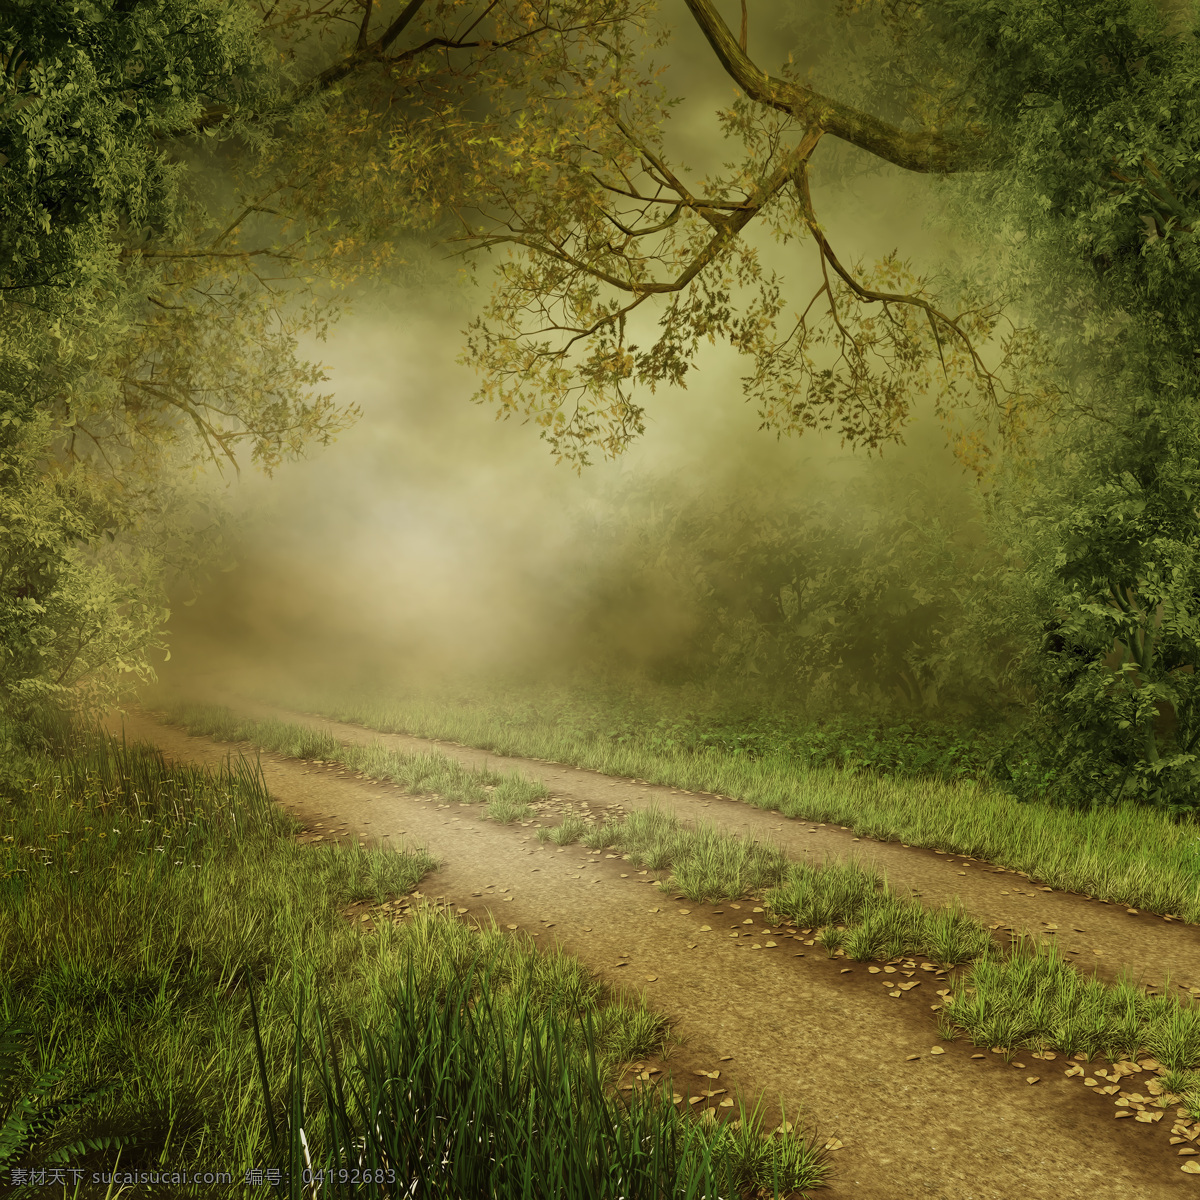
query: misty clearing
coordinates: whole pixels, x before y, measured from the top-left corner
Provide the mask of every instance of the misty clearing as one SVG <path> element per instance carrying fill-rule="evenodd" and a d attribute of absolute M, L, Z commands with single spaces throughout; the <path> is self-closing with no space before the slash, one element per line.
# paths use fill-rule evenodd
<path fill-rule="evenodd" d="M 15 1193 L 45 1186 L 72 1197 L 177 1196 L 515 1197 L 1167 1197 L 1200 1183 L 1200 651 L 1200 12 L 1190 0 L 946 0 L 933 7 L 897 0 L 496 0 L 16 0 L 0 11 L 0 1004 L 0 1175 Z"/>

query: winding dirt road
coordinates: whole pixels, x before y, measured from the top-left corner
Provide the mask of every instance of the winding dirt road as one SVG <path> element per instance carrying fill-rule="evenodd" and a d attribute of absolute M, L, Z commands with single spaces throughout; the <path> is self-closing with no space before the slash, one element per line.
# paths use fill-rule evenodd
<path fill-rule="evenodd" d="M 612 986 L 638 988 L 667 1016 L 683 1042 L 662 1065 L 682 1093 L 695 1087 L 699 1070 L 722 1072 L 702 1089 L 782 1098 L 788 1118 L 840 1142 L 826 1196 L 876 1200 L 1069 1200 L 1200 1195 L 1200 1176 L 1183 1173 L 1176 1148 L 1169 1144 L 1174 1108 L 1157 1124 L 1115 1119 L 1114 1101 L 1064 1074 L 1068 1063 L 1019 1057 L 1012 1065 L 965 1042 L 940 1043 L 931 1010 L 938 982 L 918 967 L 908 981 L 918 983 L 894 999 L 867 965 L 827 957 L 754 914 L 754 904 L 696 905 L 673 900 L 652 886 L 656 875 L 578 846 L 539 845 L 530 830 L 483 821 L 477 808 L 422 799 L 337 769 L 264 755 L 261 766 L 271 795 L 305 824 L 308 837 L 418 843 L 446 865 L 422 881 L 423 894 L 453 904 L 463 915 L 559 944 Z M 499 756 L 455 744 L 389 735 L 239 700 L 234 707 L 248 717 L 273 717 L 330 731 L 343 743 L 380 743 L 401 751 L 438 751 L 467 765 L 520 770 L 547 783 L 556 808 L 604 814 L 658 804 L 686 821 L 707 820 L 728 832 L 774 841 L 797 858 L 854 854 L 885 871 L 896 890 L 914 889 L 931 905 L 957 898 L 983 922 L 1037 933 L 1052 924 L 1063 951 L 1109 978 L 1126 963 L 1143 982 L 1200 983 L 1200 941 L 1196 928 L 1039 887 L 1011 873 L 996 874 L 985 864 L 855 837 L 848 831 L 790 819 L 724 798 L 693 794 L 556 764 Z M 127 736 L 159 745 L 170 758 L 213 764 L 225 760 L 231 748 L 132 712 L 123 718 Z"/>

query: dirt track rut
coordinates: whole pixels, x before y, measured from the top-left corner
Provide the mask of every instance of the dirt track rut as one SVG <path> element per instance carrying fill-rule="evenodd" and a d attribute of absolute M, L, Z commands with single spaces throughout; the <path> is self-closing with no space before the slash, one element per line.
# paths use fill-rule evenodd
<path fill-rule="evenodd" d="M 928 976 L 900 999 L 892 999 L 866 967 L 777 936 L 777 947 L 754 950 L 730 929 L 752 915 L 752 905 L 693 905 L 664 896 L 623 861 L 537 843 L 529 831 L 482 821 L 476 808 L 442 805 L 291 760 L 263 757 L 263 772 L 272 795 L 302 821 L 342 835 L 423 845 L 446 865 L 421 883 L 425 895 L 444 898 L 472 916 L 558 943 L 612 985 L 638 988 L 671 1019 L 684 1044 L 665 1066 L 684 1079 L 695 1069 L 721 1069 L 720 1086 L 782 1098 L 788 1113 L 842 1141 L 826 1196 L 881 1200 L 913 1196 L 949 1200 L 1058 1200 L 1200 1194 L 1200 1177 L 1185 1175 L 1168 1141 L 1171 1116 L 1154 1126 L 1114 1119 L 1112 1103 L 1064 1077 L 1062 1055 L 1052 1063 L 1020 1058 L 1021 1068 L 958 1041 L 935 1057 L 934 981 Z M 562 765 L 507 758 L 457 745 L 389 735 L 239 701 L 245 715 L 274 716 L 331 730 L 343 742 L 380 742 L 401 750 L 437 750 L 468 764 L 522 770 L 545 781 L 553 796 L 601 809 L 620 804 L 628 811 L 655 801 L 686 819 L 707 819 L 729 832 L 772 839 L 798 858 L 853 852 L 885 869 L 895 887 L 913 887 L 934 905 L 955 895 L 980 919 L 1031 928 L 1049 920 L 1072 932 L 1063 947 L 1096 958 L 1102 973 L 1124 962 L 1160 983 L 1166 965 L 1179 983 L 1200 980 L 1200 949 L 1195 928 L 1139 916 L 1063 893 L 1044 893 L 1014 875 L 985 875 L 982 866 L 894 844 L 877 843 L 726 800 L 640 784 Z M 170 757 L 212 763 L 224 760 L 230 748 L 134 713 L 123 719 L 128 736 L 158 744 Z"/>

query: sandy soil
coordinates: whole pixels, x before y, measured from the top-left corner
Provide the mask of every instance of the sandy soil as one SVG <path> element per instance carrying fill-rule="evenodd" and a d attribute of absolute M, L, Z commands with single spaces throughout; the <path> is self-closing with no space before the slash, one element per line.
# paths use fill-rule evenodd
<path fill-rule="evenodd" d="M 824 1195 L 879 1200 L 913 1196 L 955 1200 L 1022 1200 L 1174 1196 L 1200 1192 L 1200 1177 L 1183 1173 L 1172 1135 L 1173 1107 L 1155 1124 L 1115 1118 L 1126 1110 L 1064 1071 L 1072 1064 L 1020 1056 L 1013 1064 L 965 1042 L 940 1043 L 932 1010 L 941 981 L 915 963 L 909 989 L 892 998 L 881 973 L 805 945 L 780 926 L 767 927 L 753 902 L 712 906 L 673 900 L 652 886 L 656 875 L 580 847 L 543 846 L 525 829 L 483 821 L 475 808 L 423 800 L 335 769 L 264 756 L 263 771 L 272 796 L 306 825 L 306 841 L 358 838 L 424 846 L 445 865 L 421 883 L 424 895 L 450 903 L 462 914 L 561 945 L 614 987 L 635 987 L 668 1016 L 683 1042 L 662 1066 L 685 1097 L 712 1091 L 702 1104 L 718 1105 L 738 1088 L 783 1102 L 789 1118 L 843 1144 L 831 1154 L 835 1169 Z M 561 765 L 498 756 L 454 744 L 390 735 L 238 701 L 239 712 L 313 724 L 348 742 L 381 741 L 400 750 L 437 750 L 468 764 L 522 770 L 545 781 L 561 808 L 629 811 L 656 801 L 686 820 L 705 819 L 730 832 L 774 839 L 797 858 L 853 853 L 885 870 L 894 887 L 916 889 L 932 905 L 957 897 L 986 923 L 1044 932 L 1049 923 L 1065 951 L 1107 976 L 1126 963 L 1139 978 L 1161 984 L 1167 969 L 1176 983 L 1200 982 L 1200 945 L 1195 928 L 1065 893 L 1044 891 L 1013 874 L 991 874 L 988 865 L 852 836 L 725 799 L 659 788 Z M 158 744 L 170 757 L 212 763 L 223 761 L 231 748 L 132 713 L 123 718 L 128 736 Z M 1134 1090 L 1152 1076 L 1144 1071 L 1129 1078 Z M 721 1071 L 701 1084 L 697 1071 Z"/>

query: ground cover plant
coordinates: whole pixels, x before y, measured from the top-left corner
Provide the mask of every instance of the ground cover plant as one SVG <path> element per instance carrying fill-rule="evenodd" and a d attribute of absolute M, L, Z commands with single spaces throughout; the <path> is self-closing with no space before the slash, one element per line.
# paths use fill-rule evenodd
<path fill-rule="evenodd" d="M 296 1096 L 302 1071 L 314 1070 L 322 1085 L 324 1126 L 331 1131 L 334 1170 L 328 1178 L 329 1195 L 419 1195 L 434 1197 L 616 1197 L 651 1200 L 795 1194 L 820 1185 L 828 1169 L 819 1147 L 793 1132 L 786 1119 L 774 1133 L 764 1130 L 761 1106 L 748 1114 L 743 1100 L 737 1122 L 693 1121 L 675 1108 L 668 1093 L 646 1086 L 624 1100 L 605 1087 L 591 1014 L 582 1013 L 583 1046 L 564 1038 L 565 1022 L 550 1008 L 537 1015 L 525 996 L 505 1008 L 495 1005 L 489 968 L 477 971 L 475 961 L 448 980 L 420 980 L 409 957 L 395 1003 L 393 1024 L 369 1035 L 351 1065 L 326 1056 L 311 1064 L 303 1046 L 303 1010 L 298 1013 L 291 1093 Z M 314 1114 L 294 1105 L 282 1108 L 270 1131 L 277 1168 L 296 1179 L 309 1163 L 303 1130 Z M 319 1046 L 325 1043 L 325 1022 L 320 1011 L 314 1021 Z M 342 1173 L 369 1181 L 365 1187 L 348 1186 Z M 577 998 L 565 994 L 559 1002 L 573 1009 Z"/>
<path fill-rule="evenodd" d="M 405 754 L 376 744 L 365 747 L 341 744 L 329 733 L 274 719 L 254 720 L 240 718 L 228 707 L 205 704 L 180 704 L 167 707 L 160 715 L 169 722 L 183 726 L 189 734 L 209 736 L 221 741 L 250 743 L 260 750 L 323 763 L 335 762 L 371 778 L 393 783 L 415 794 L 430 793 L 462 803 L 484 804 L 487 817 L 504 824 L 533 817 L 532 802 L 549 797 L 544 785 L 518 773 L 467 768 L 444 755 L 435 753 Z"/>
<path fill-rule="evenodd" d="M 996 1047 L 1009 1061 L 1020 1051 L 1056 1051 L 1088 1061 L 1099 1055 L 1114 1063 L 1150 1054 L 1162 1079 L 1157 1089 L 1151 1086 L 1154 1103 L 1162 1109 L 1180 1103 L 1192 1120 L 1200 1120 L 1200 1008 L 1194 998 L 1172 995 L 1168 979 L 1160 991 L 1148 991 L 1124 975 L 1115 985 L 1084 975 L 1061 957 L 1055 946 L 1019 944 L 1006 956 L 992 956 L 974 963 L 968 973 L 956 979 L 939 1016 L 939 1029 L 947 1039 L 965 1033 L 976 1046 Z"/>
<path fill-rule="evenodd" d="M 703 715 L 703 698 L 680 690 L 645 688 L 623 701 L 607 692 L 532 687 L 518 690 L 394 693 L 385 698 L 304 691 L 290 697 L 295 707 L 380 730 L 451 740 L 501 753 L 557 761 L 688 790 L 726 795 L 787 816 L 839 824 L 859 835 L 962 854 L 999 865 L 1050 886 L 1200 922 L 1200 827 L 1158 809 L 1128 802 L 1085 810 L 1021 801 L 979 774 L 967 771 L 955 781 L 922 771 L 898 772 L 879 761 L 869 770 L 865 751 L 853 762 L 824 749 L 842 735 L 836 730 L 796 722 L 787 738 L 817 738 L 809 758 L 784 741 L 785 714 L 769 725 L 751 708 L 743 725 L 732 715 L 721 725 L 704 726 L 700 716 L 687 725 L 688 702 Z M 691 741 L 671 730 L 701 730 Z M 893 762 L 901 751 L 894 748 L 882 756 Z"/>
<path fill-rule="evenodd" d="M 94 1169 L 122 1172 L 217 1161 L 249 1169 L 271 1163 L 282 1112 L 313 1114 L 292 1130 L 315 1165 L 330 1165 L 349 1126 L 326 1107 L 322 1068 L 352 1061 L 403 1021 L 405 997 L 448 995 L 467 981 L 486 978 L 489 1010 L 506 1030 L 522 1019 L 595 1068 L 589 1087 L 608 1083 L 616 1063 L 663 1047 L 665 1022 L 636 999 L 609 996 L 577 961 L 560 954 L 543 954 L 494 930 L 474 931 L 432 908 L 364 938 L 341 916 L 348 903 L 380 903 L 411 890 L 434 863 L 423 851 L 301 846 L 292 837 L 297 824 L 269 801 L 260 775 L 242 759 L 216 771 L 166 764 L 157 750 L 47 723 L 37 745 L 21 744 L 29 728 L 5 730 L 0 929 L 0 1170 L 65 1160 Z M 808 1143 L 780 1139 L 769 1164 L 787 1185 L 821 1175 Z M 320 980 L 319 1070 L 298 1071 L 305 999 Z M 719 1147 L 730 1134 L 709 1130 L 706 1152 L 686 1130 L 677 1144 L 720 1165 L 734 1152 Z M 662 1115 L 645 1118 L 656 1138 Z"/>
<path fill-rule="evenodd" d="M 671 870 L 658 886 L 695 902 L 758 898 L 770 919 L 763 934 L 783 923 L 829 953 L 859 962 L 928 959 L 944 968 L 963 966 L 941 1008 L 938 1029 L 949 1040 L 965 1034 L 974 1045 L 999 1048 L 1010 1060 L 1020 1050 L 1106 1056 L 1111 1062 L 1150 1053 L 1172 1077 L 1161 1092 L 1161 1107 L 1181 1101 L 1195 1120 L 1200 1117 L 1200 1008 L 1193 999 L 1171 996 L 1169 979 L 1160 993 L 1148 993 L 1125 976 L 1112 986 L 1085 974 L 1059 956 L 1057 947 L 1016 941 L 1006 954 L 984 925 L 955 905 L 934 910 L 891 891 L 885 878 L 856 861 L 825 861 L 821 865 L 792 862 L 780 851 L 753 841 L 720 834 L 710 828 L 686 829 L 671 815 L 649 808 L 582 833 L 581 841 L 592 848 L 614 847 L 634 865 Z"/>

